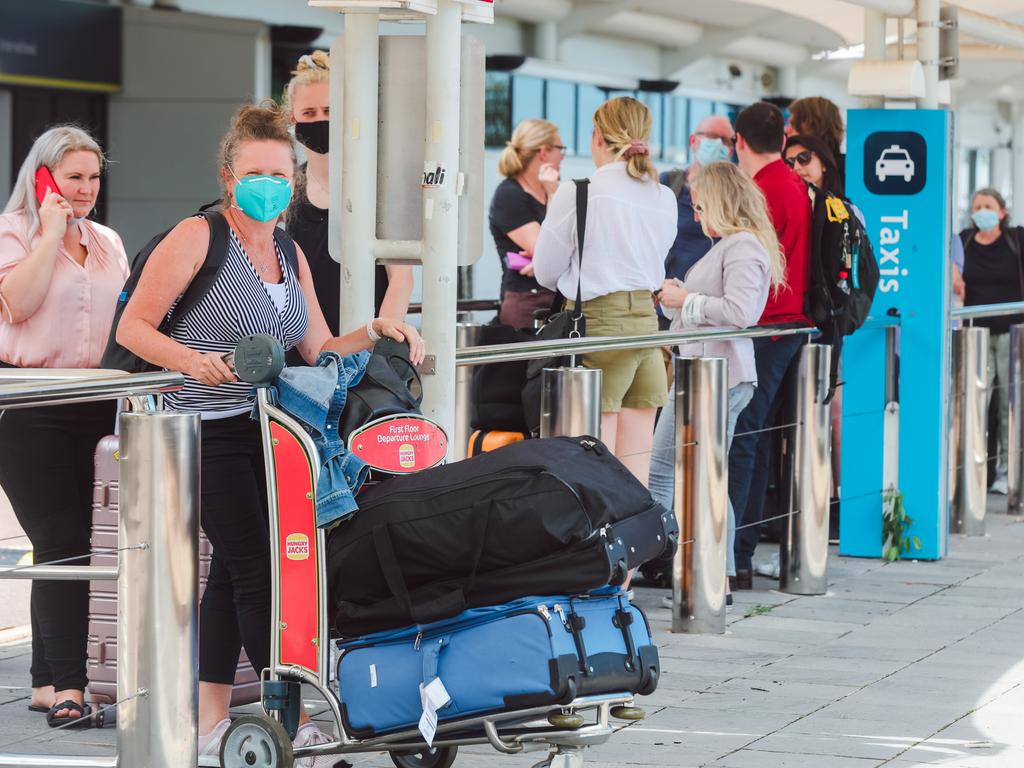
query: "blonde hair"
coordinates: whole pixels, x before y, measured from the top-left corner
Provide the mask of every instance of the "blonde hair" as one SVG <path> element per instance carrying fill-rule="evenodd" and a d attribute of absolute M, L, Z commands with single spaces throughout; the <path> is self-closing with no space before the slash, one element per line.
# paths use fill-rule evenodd
<path fill-rule="evenodd" d="M 751 233 L 761 244 L 769 255 L 771 287 L 777 292 L 785 285 L 785 273 L 786 261 L 777 237 L 776 231 L 768 213 L 766 201 L 761 190 L 748 176 L 732 163 L 719 161 L 704 166 L 690 184 L 699 205 L 703 209 L 700 213 L 702 227 L 706 233 L 710 230 L 723 237 L 743 232 Z"/>
<path fill-rule="evenodd" d="M 647 142 L 650 136 L 652 121 L 650 110 L 641 102 L 631 97 L 617 97 L 604 102 L 594 113 L 594 125 L 617 160 L 626 159 L 628 175 L 637 180 L 642 180 L 646 177 L 656 180 L 657 175 L 648 153 L 629 153 L 635 142 Z"/>
<path fill-rule="evenodd" d="M 91 151 L 97 156 L 102 171 L 106 163 L 106 159 L 98 143 L 87 131 L 75 125 L 66 124 L 54 126 L 46 131 L 36 139 L 22 164 L 17 176 L 12 193 L 4 209 L 4 213 L 23 211 L 29 219 L 28 233 L 30 238 L 40 227 L 39 204 L 35 194 L 35 175 L 39 168 L 45 166 L 53 172 L 68 153 L 76 151 Z"/>
<path fill-rule="evenodd" d="M 506 177 L 513 177 L 522 174 L 530 162 L 544 146 L 553 147 L 559 143 L 559 128 L 554 124 L 544 119 L 528 119 L 519 123 L 513 133 L 511 140 L 507 143 L 500 156 L 498 166 L 499 173 Z"/>
<path fill-rule="evenodd" d="M 287 146 L 294 166 L 295 160 L 294 148 L 289 128 L 288 116 L 284 109 L 274 101 L 268 99 L 257 105 L 243 105 L 233 115 L 229 129 L 221 139 L 218 155 L 218 169 L 233 169 L 234 159 L 240 146 L 249 141 L 277 141 Z M 219 173 L 218 177 L 222 188 L 222 202 L 227 202 L 229 198 L 229 191 L 224 182 L 223 175 Z"/>
<path fill-rule="evenodd" d="M 295 68 L 292 72 L 292 77 L 284 87 L 283 96 L 284 109 L 289 116 L 292 112 L 292 104 L 295 92 L 300 87 L 312 84 L 328 82 L 330 73 L 330 58 L 327 52 L 320 50 L 316 50 L 308 54 L 301 56 Z"/>

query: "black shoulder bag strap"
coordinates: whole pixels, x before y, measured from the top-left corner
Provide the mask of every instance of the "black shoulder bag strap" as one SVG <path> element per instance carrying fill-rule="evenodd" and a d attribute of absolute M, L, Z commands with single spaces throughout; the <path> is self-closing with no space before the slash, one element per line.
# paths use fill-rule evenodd
<path fill-rule="evenodd" d="M 587 215 L 589 179 L 574 179 L 576 187 L 577 235 L 578 253 L 578 278 L 573 317 L 573 328 L 569 338 L 576 338 L 582 335 L 578 330 L 579 320 L 583 317 L 581 291 L 582 263 L 584 248 L 586 219 Z"/>
<path fill-rule="evenodd" d="M 169 330 L 194 307 L 198 304 L 211 288 L 225 262 L 230 236 L 230 228 L 226 219 L 220 211 L 208 210 L 204 207 L 197 215 L 202 216 L 207 222 L 210 229 L 210 238 L 205 259 L 202 266 L 193 278 L 173 312 L 164 325 L 165 330 Z"/>

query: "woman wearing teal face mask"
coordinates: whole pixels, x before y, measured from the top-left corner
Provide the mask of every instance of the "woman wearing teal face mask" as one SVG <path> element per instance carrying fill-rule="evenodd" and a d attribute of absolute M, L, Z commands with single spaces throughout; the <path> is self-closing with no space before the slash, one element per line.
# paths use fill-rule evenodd
<path fill-rule="evenodd" d="M 964 304 L 969 305 L 1024 301 L 1024 266 L 1022 260 L 1024 241 L 1021 227 L 1012 226 L 1003 196 L 996 189 L 986 188 L 975 192 L 972 198 L 971 215 L 973 226 L 959 233 L 964 246 L 963 280 L 965 287 Z M 1009 363 L 1009 326 L 1024 321 L 1024 314 L 975 320 L 976 325 L 989 328 L 988 377 L 989 393 L 997 396 L 999 428 L 997 442 L 998 448 L 995 481 L 992 486 L 992 492 L 1005 494 L 1007 490 L 1007 442 Z"/>
<path fill-rule="evenodd" d="M 290 202 L 295 161 L 286 113 L 272 103 L 267 107 L 244 106 L 237 112 L 221 144 L 219 164 L 223 214 L 232 230 L 225 262 L 209 292 L 164 335 L 157 328 L 203 264 L 211 234 L 205 218 L 191 216 L 171 231 L 153 252 L 119 323 L 117 341 L 153 364 L 186 374 L 185 387 L 164 399 L 167 409 L 201 412 L 201 484 L 202 526 L 214 549 L 210 576 L 201 604 L 199 663 L 199 754 L 216 755 L 227 727 L 232 685 L 242 646 L 258 674 L 270 664 L 270 546 L 262 444 L 258 424 L 250 419 L 252 386 L 238 381 L 224 358 L 244 335 L 268 332 L 287 349 L 295 348 L 310 365 L 323 350 L 346 354 L 368 349 L 381 335 L 409 342 L 412 362 L 423 361 L 423 341 L 413 327 L 380 317 L 344 335 L 332 337 L 315 294 L 310 268 L 301 248 L 296 247 L 297 261 L 290 262 L 279 245 L 287 235 L 275 230 L 278 219 Z M 326 737 L 304 716 L 294 742 L 302 747 L 323 742 Z M 295 762 L 303 768 L 328 768 L 335 758 L 316 757 Z"/>

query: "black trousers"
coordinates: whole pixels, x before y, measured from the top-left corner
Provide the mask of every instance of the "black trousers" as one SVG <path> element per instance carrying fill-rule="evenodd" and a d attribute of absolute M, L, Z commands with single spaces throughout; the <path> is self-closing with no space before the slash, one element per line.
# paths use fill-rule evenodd
<path fill-rule="evenodd" d="M 199 679 L 203 682 L 233 684 L 241 648 L 245 648 L 249 659 L 258 674 L 270 664 L 271 596 L 270 545 L 265 472 L 259 425 L 246 414 L 229 418 L 203 421 L 201 430 L 201 525 L 213 547 L 210 573 L 200 609 Z"/>
<path fill-rule="evenodd" d="M 0 483 L 33 547 L 35 563 L 39 564 L 85 555 L 67 564 L 89 565 L 95 449 L 99 440 L 114 431 L 115 407 L 114 402 L 77 404 L 3 411 L 0 415 Z M 31 592 L 32 654 L 31 671 L 32 687 L 52 685 L 58 690 L 85 689 L 87 682 L 88 581 L 33 581 Z"/>

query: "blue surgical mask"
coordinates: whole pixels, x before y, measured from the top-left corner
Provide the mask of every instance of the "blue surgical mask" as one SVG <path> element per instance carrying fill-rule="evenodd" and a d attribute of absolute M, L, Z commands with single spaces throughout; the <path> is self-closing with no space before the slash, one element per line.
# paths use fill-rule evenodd
<path fill-rule="evenodd" d="M 703 138 L 700 143 L 696 151 L 695 159 L 702 167 L 718 161 L 729 161 L 731 157 L 731 152 L 725 145 L 722 139 L 718 138 Z"/>
<path fill-rule="evenodd" d="M 990 209 L 979 209 L 971 214 L 972 220 L 979 230 L 985 231 L 994 229 L 999 226 L 999 218 L 998 214 Z"/>
<path fill-rule="evenodd" d="M 270 221 L 278 216 L 288 207 L 292 193 L 292 183 L 286 179 L 273 176 L 250 176 L 240 179 L 232 172 L 237 182 L 234 190 L 235 204 L 245 215 L 257 221 L 264 222 Z"/>

